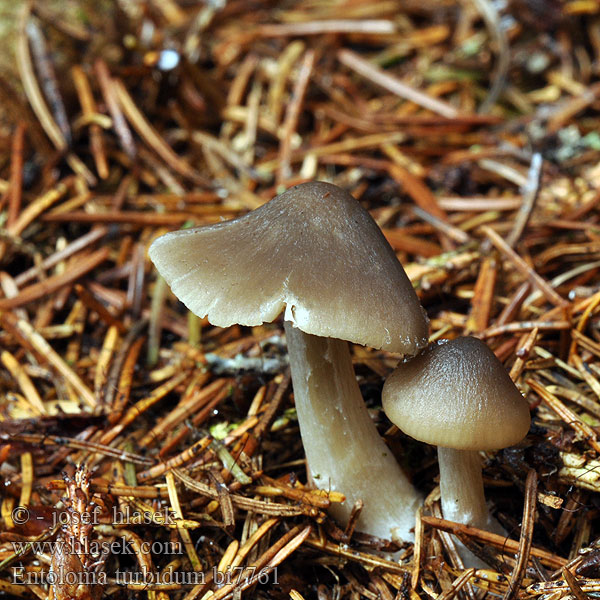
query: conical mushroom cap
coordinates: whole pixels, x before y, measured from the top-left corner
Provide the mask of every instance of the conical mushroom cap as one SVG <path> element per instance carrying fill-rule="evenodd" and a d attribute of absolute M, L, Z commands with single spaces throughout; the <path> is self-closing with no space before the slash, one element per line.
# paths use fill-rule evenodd
<path fill-rule="evenodd" d="M 225 327 L 233 324 L 254 325 L 273 321 L 285 307 L 285 318 L 303 331 L 317 336 L 338 338 L 369 346 L 412 355 L 426 344 L 428 332 L 427 319 L 408 278 L 377 224 L 351 195 L 337 186 L 321 182 L 312 182 L 295 186 L 254 211 L 234 220 L 203 227 L 169 233 L 155 240 L 149 251 L 150 257 L 175 294 L 192 312 L 218 326 Z"/>
<path fill-rule="evenodd" d="M 439 446 L 464 450 L 493 450 L 508 447 L 521 441 L 527 433 L 530 423 L 528 404 L 514 384 L 502 364 L 484 342 L 472 337 L 462 337 L 429 348 L 416 357 L 400 364 L 385 383 L 382 396 L 384 410 L 389 419 L 408 435 L 420 441 Z"/>

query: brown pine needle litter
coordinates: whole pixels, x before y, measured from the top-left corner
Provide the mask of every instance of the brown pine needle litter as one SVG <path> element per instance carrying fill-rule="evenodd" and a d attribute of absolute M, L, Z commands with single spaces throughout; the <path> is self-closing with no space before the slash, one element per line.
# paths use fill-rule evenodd
<path fill-rule="evenodd" d="M 600 106 L 600 11 L 596 2 L 577 0 L 542 2 L 351 0 L 268 2 L 158 0 L 62 2 L 2 3 L 0 90 L 0 329 L 0 594 L 6 597 L 95 600 L 99 598 L 329 600 L 586 598 L 600 593 Z M 380 390 L 399 357 L 360 346 L 352 354 L 361 392 L 382 435 L 426 501 L 415 516 L 415 542 L 401 547 L 354 529 L 363 506 L 357 501 L 348 526 L 336 522 L 327 509 L 345 500 L 343 493 L 313 490 L 307 481 L 281 319 L 259 327 L 215 328 L 204 319 L 192 318 L 160 280 L 146 254 L 151 241 L 167 231 L 239 217 L 295 183 L 323 179 L 347 189 L 372 213 L 406 270 L 431 320 L 430 341 L 473 335 L 487 341 L 529 402 L 533 425 L 522 444 L 483 456 L 486 496 L 506 536 L 441 519 L 435 451 L 397 432 L 381 411 Z M 488 567 L 463 568 L 457 540 Z"/>

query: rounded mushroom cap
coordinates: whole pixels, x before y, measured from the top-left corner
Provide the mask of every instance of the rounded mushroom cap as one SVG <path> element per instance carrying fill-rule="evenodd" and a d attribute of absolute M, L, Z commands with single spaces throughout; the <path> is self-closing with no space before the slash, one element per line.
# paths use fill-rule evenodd
<path fill-rule="evenodd" d="M 465 450 L 493 450 L 507 447 L 519 442 L 527 433 L 530 423 L 530 417 L 528 405 L 493 352 L 481 340 L 471 337 L 462 337 L 430 347 L 413 359 L 401 363 L 387 380 L 383 389 L 383 408 L 389 419 L 408 435 L 418 440 L 439 446 Z"/>
<path fill-rule="evenodd" d="M 411 355 L 427 344 L 428 322 L 411 284 L 395 254 L 372 217 L 349 193 L 334 185 L 322 182 L 310 182 L 293 187 L 264 205 L 237 219 L 208 226 L 169 233 L 155 240 L 149 251 L 150 257 L 175 294 L 192 312 L 218 326 L 226 327 L 233 324 L 256 325 L 274 320 L 285 307 L 285 318 L 306 333 L 324 337 L 331 337 Z"/>

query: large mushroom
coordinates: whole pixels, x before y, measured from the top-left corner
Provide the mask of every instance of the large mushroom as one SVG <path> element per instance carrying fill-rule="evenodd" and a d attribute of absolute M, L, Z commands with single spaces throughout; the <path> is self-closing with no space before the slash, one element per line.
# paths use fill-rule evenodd
<path fill-rule="evenodd" d="M 389 419 L 408 435 L 418 440 L 438 446 L 441 501 L 444 518 L 489 530 L 501 531 L 499 524 L 490 516 L 485 500 L 479 451 L 501 449 L 515 444 L 522 440 L 529 430 L 530 418 L 528 404 L 510 378 L 502 364 L 484 342 L 472 337 L 462 337 L 432 346 L 413 359 L 401 363 L 387 380 L 383 390 L 383 408 Z"/>
<path fill-rule="evenodd" d="M 222 328 L 235 324 L 253 326 L 272 321 L 283 311 L 298 420 L 311 478 L 319 488 L 342 492 L 347 500 L 334 514 L 345 522 L 357 500 L 365 502 L 356 529 L 386 539 L 409 540 L 419 498 L 378 433 L 366 409 L 354 373 L 347 341 L 384 349 L 404 355 L 413 355 L 427 344 L 428 329 L 426 316 L 400 263 L 374 220 L 349 193 L 334 185 L 319 181 L 295 186 L 259 208 L 239 218 L 209 226 L 170 233 L 158 238 L 150 248 L 149 255 L 178 298 L 195 314 Z"/>

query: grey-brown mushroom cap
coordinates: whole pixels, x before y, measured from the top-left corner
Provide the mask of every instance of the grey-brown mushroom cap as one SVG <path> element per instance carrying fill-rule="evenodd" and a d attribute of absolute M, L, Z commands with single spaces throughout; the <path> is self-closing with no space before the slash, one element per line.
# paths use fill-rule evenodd
<path fill-rule="evenodd" d="M 225 327 L 233 324 L 254 325 L 272 321 L 285 309 L 285 318 L 306 333 L 345 340 L 408 355 L 414 354 L 427 343 L 428 331 L 427 319 L 410 282 L 391 247 L 370 215 L 349 193 L 334 185 L 322 182 L 310 182 L 293 187 L 252 212 L 233 220 L 203 227 L 169 233 L 155 240 L 149 250 L 150 257 L 175 294 L 192 312 L 218 326 Z"/>
<path fill-rule="evenodd" d="M 529 430 L 530 418 L 528 404 L 510 378 L 502 364 L 484 342 L 472 337 L 462 337 L 429 348 L 413 359 L 401 363 L 387 380 L 384 386 L 382 399 L 385 414 L 406 434 L 418 440 L 439 446 L 465 450 L 494 450 L 510 446 L 522 440 Z"/>

